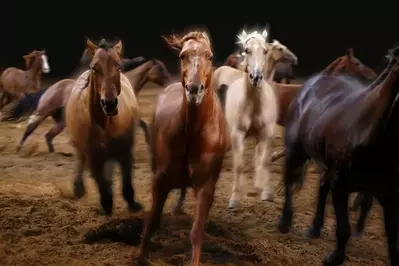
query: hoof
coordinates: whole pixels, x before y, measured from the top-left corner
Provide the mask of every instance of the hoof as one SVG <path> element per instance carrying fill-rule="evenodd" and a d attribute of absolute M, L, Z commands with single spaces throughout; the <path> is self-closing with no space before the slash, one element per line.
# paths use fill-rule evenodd
<path fill-rule="evenodd" d="M 323 265 L 328 266 L 339 266 L 343 264 L 344 262 L 344 256 L 339 256 L 334 253 L 336 252 L 333 252 L 329 254 L 323 262 Z"/>
<path fill-rule="evenodd" d="M 317 229 L 313 226 L 312 226 L 308 229 L 307 233 L 307 237 L 312 239 L 319 238 L 321 235 L 321 230 L 319 229 Z"/>
<path fill-rule="evenodd" d="M 54 152 L 54 148 L 51 142 L 51 141 L 47 135 L 45 136 L 47 147 L 48 145 L 48 149 L 49 153 L 53 153 Z"/>
<path fill-rule="evenodd" d="M 262 193 L 261 198 L 262 201 L 273 202 L 274 200 L 273 195 L 270 193 Z"/>
<path fill-rule="evenodd" d="M 288 219 L 283 216 L 285 215 L 281 216 L 278 226 L 279 231 L 284 234 L 288 233 L 291 229 L 292 225 L 292 219 Z"/>
<path fill-rule="evenodd" d="M 128 209 L 130 210 L 128 211 L 133 213 L 141 211 L 143 208 L 143 207 L 140 203 L 136 202 L 133 202 L 133 203 L 129 205 Z"/>
<path fill-rule="evenodd" d="M 239 204 L 240 203 L 236 200 L 230 200 L 229 203 L 228 208 L 230 209 L 234 209 L 238 208 Z"/>

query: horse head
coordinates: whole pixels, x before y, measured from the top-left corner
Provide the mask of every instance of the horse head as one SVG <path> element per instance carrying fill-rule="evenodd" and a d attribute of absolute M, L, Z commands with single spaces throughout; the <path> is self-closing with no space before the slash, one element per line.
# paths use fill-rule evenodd
<path fill-rule="evenodd" d="M 261 34 L 256 31 L 249 34 L 247 34 L 244 29 L 243 32 L 238 35 L 239 41 L 243 49 L 244 59 L 242 63 L 245 69 L 248 73 L 250 82 L 254 87 L 258 87 L 263 78 L 264 69 L 266 64 L 266 60 L 265 56 L 268 52 L 268 46 L 266 40 L 268 34 L 265 29 Z"/>
<path fill-rule="evenodd" d="M 92 57 L 90 64 L 90 77 L 92 89 L 94 89 L 99 96 L 100 100 L 100 104 L 105 115 L 112 116 L 118 114 L 118 100 L 117 98 L 121 91 L 121 83 L 120 79 L 121 65 L 122 42 L 120 41 L 115 45 L 113 46 L 104 39 L 100 41 L 99 46 L 96 45 L 88 39 L 86 48 Z"/>
<path fill-rule="evenodd" d="M 178 53 L 181 63 L 181 82 L 185 90 L 186 97 L 189 103 L 198 105 L 202 102 L 206 89 L 210 87 L 212 75 L 212 64 L 213 54 L 211 48 L 211 42 L 206 32 L 192 31 L 180 38 L 174 35 L 167 37 L 163 37 L 163 38 L 171 48 Z"/>
<path fill-rule="evenodd" d="M 274 61 L 277 62 L 281 61 L 284 62 L 290 63 L 294 65 L 298 64 L 298 60 L 297 56 L 284 45 L 277 40 L 273 40 L 273 42 L 268 44 L 269 49 L 268 53 L 272 56 Z"/>
<path fill-rule="evenodd" d="M 39 51 L 35 50 L 24 56 L 23 57 L 27 69 L 35 68 L 39 69 L 44 73 L 48 73 L 50 72 L 50 68 L 45 50 Z"/>

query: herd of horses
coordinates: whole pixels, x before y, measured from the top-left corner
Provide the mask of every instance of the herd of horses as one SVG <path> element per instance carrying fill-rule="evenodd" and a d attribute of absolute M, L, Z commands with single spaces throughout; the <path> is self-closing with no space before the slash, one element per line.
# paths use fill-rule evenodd
<path fill-rule="evenodd" d="M 180 189 L 180 195 L 171 213 L 182 213 L 187 188 L 192 187 L 197 201 L 190 238 L 192 245 L 192 265 L 199 265 L 206 221 L 213 202 L 216 186 L 226 153 L 231 150 L 233 157 L 233 183 L 228 208 L 238 208 L 245 178 L 243 156 L 245 139 L 252 136 L 255 140 L 254 165 L 255 174 L 254 185 L 260 192 L 260 201 L 273 201 L 274 189 L 271 183 L 270 165 L 275 160 L 285 157 L 282 184 L 285 202 L 278 227 L 283 234 L 291 231 L 293 216 L 292 197 L 295 190 L 303 186 L 306 167 L 311 159 L 320 167 L 321 175 L 316 213 L 308 234 L 309 238 L 319 237 L 322 228 L 327 195 L 332 192 L 336 221 L 336 249 L 324 259 L 324 265 L 341 265 L 345 259 L 346 246 L 351 232 L 348 217 L 348 194 L 358 192 L 353 208 L 361 207 L 361 213 L 355 230 L 358 235 L 364 231 L 364 221 L 375 197 L 383 208 L 390 264 L 399 266 L 399 252 L 397 248 L 399 195 L 399 182 L 397 170 L 399 145 L 398 130 L 399 110 L 397 106 L 399 87 L 397 76 L 399 69 L 399 46 L 389 50 L 385 57 L 388 62 L 383 72 L 378 75 L 355 57 L 352 49 L 301 84 L 289 84 L 293 76 L 293 67 L 299 60 L 285 45 L 276 40 L 268 43 L 268 31 L 248 33 L 244 31 L 238 35 L 239 50 L 230 55 L 223 66 L 215 68 L 212 62 L 213 54 L 211 42 L 207 34 L 201 31 L 191 31 L 182 36 L 171 35 L 163 38 L 180 59 L 180 81 L 174 82 L 162 61 L 140 57 L 132 59 L 122 58 L 122 41 L 112 44 L 104 39 L 96 45 L 88 39 L 80 63 L 86 70 L 76 79 L 65 79 L 57 82 L 46 89 L 41 89 L 41 74 L 50 71 L 45 51 L 34 51 L 25 56 L 26 71 L 11 67 L 5 70 L 0 77 L 0 108 L 11 105 L 7 113 L 7 119 L 16 120 L 31 113 L 27 127 L 17 148 L 17 153 L 31 133 L 50 115 L 56 123 L 44 136 L 50 152 L 54 152 L 53 139 L 65 129 L 77 153 L 77 167 L 74 182 L 74 196 L 81 199 L 86 193 L 83 177 L 84 168 L 88 168 L 98 187 L 102 214 L 112 215 L 113 205 L 110 161 L 119 161 L 122 177 L 122 194 L 131 212 L 139 212 L 143 207 L 136 199 L 132 183 L 136 124 L 143 128 L 149 149 L 152 177 L 152 205 L 143 230 L 141 244 L 132 259 L 137 266 L 145 264 L 151 236 L 160 225 L 161 214 L 169 192 L 174 189 Z M 165 88 L 158 96 L 150 128 L 141 118 L 137 98 L 142 88 L 149 80 Z M 271 145 L 277 123 L 285 128 L 285 149 L 272 154 Z M 280 83 L 283 76 L 287 83 Z"/>

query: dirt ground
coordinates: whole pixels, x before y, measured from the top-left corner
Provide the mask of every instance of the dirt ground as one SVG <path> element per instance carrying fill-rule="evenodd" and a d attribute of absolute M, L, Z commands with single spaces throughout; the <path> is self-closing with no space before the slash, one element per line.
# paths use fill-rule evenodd
<path fill-rule="evenodd" d="M 54 140 L 56 152 L 50 155 L 44 142 L 44 133 L 52 126 L 52 121 L 48 120 L 29 138 L 19 155 L 15 155 L 15 148 L 26 126 L 26 122 L 14 123 L 1 122 L 0 127 L 0 265 L 59 265 L 129 265 L 131 252 L 137 247 L 111 242 L 88 245 L 81 243 L 82 236 L 90 229 L 95 228 L 110 219 L 132 217 L 127 212 L 120 190 L 120 177 L 119 168 L 114 171 L 115 211 L 112 218 L 101 217 L 96 212 L 99 203 L 97 190 L 88 173 L 86 173 L 87 196 L 81 200 L 75 201 L 65 198 L 64 194 L 70 192 L 75 170 L 75 156 L 64 132 Z M 276 225 L 282 209 L 282 198 L 276 194 L 274 203 L 260 202 L 259 195 L 254 196 L 252 183 L 253 169 L 252 165 L 253 141 L 248 139 L 245 155 L 246 173 L 248 177 L 247 196 L 243 198 L 241 208 L 234 212 L 226 209 L 231 190 L 232 170 L 231 154 L 227 155 L 215 195 L 215 202 L 212 208 L 207 229 L 202 260 L 203 265 L 321 265 L 322 260 L 335 246 L 334 217 L 331 205 L 327 206 L 325 227 L 322 239 L 310 240 L 306 238 L 305 233 L 312 220 L 317 197 L 318 175 L 313 165 L 309 167 L 304 189 L 295 196 L 295 212 L 293 230 L 288 234 L 284 235 L 278 232 Z M 154 236 L 153 241 L 163 246 L 151 253 L 150 260 L 154 265 L 184 265 L 189 263 L 191 256 L 189 234 L 191 226 L 191 216 L 172 217 L 169 213 L 177 194 L 172 193 L 165 208 L 162 229 Z M 380 207 L 375 204 L 367 221 L 363 238 L 350 240 L 347 253 L 348 257 L 346 265 L 387 265 L 387 255 L 381 211 Z M 135 148 L 134 183 L 138 199 L 149 209 L 151 203 L 150 186 L 151 174 L 148 162 L 148 155 L 142 131 L 138 129 Z M 142 113 L 146 122 L 150 119 L 158 89 L 146 87 L 140 95 L 139 100 Z M 272 167 L 275 185 L 281 178 L 283 160 L 274 163 Z M 185 207 L 189 214 L 193 212 L 194 201 L 190 190 Z M 274 142 L 274 151 L 282 147 L 281 136 L 282 132 L 280 128 L 278 135 Z M 352 214 L 352 222 L 357 215 Z"/>

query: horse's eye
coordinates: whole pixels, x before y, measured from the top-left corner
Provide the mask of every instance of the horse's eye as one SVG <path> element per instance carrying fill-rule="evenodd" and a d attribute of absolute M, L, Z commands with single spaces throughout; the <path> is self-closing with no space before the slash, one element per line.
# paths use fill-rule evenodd
<path fill-rule="evenodd" d="M 212 61 L 213 59 L 213 55 L 209 55 L 208 58 L 208 60 Z"/>
<path fill-rule="evenodd" d="M 265 49 L 264 52 L 264 54 L 267 54 L 268 50 Z"/>
<path fill-rule="evenodd" d="M 179 54 L 179 58 L 182 60 L 186 59 L 185 58 L 185 54 L 181 54 L 180 56 Z"/>
<path fill-rule="evenodd" d="M 247 54 L 251 54 L 251 51 L 247 48 L 243 51 Z"/>
<path fill-rule="evenodd" d="M 280 52 L 283 52 L 283 48 L 281 46 L 279 49 Z"/>

